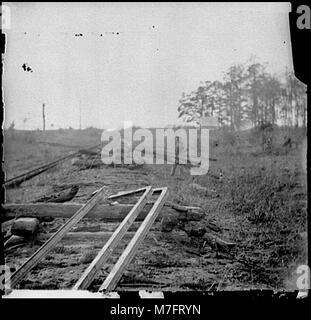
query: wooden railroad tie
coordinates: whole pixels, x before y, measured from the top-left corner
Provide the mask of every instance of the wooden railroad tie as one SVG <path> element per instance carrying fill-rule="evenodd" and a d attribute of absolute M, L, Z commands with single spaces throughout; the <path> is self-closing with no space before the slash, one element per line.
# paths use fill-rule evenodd
<path fill-rule="evenodd" d="M 151 186 L 138 189 L 119 193 L 108 197 L 104 197 L 104 186 L 100 189 L 74 214 L 71 217 L 65 224 L 44 243 L 32 256 L 27 259 L 25 263 L 12 274 L 9 285 L 13 288 L 26 276 L 28 272 L 34 268 L 55 246 L 76 224 L 90 212 L 95 209 L 103 198 L 108 199 L 116 199 L 127 195 L 144 192 L 137 202 L 129 212 L 89 266 L 85 271 L 82 276 L 73 288 L 73 290 L 82 290 L 88 288 L 106 260 L 107 260 L 113 250 L 120 242 L 125 235 L 132 224 L 150 200 L 152 194 L 160 193 L 159 197 L 154 203 L 137 231 L 115 265 L 114 266 L 99 290 L 101 292 L 114 290 L 124 271 L 135 255 L 138 248 L 145 238 L 152 225 L 158 216 L 168 196 L 168 188 L 160 188 L 152 189 Z"/>

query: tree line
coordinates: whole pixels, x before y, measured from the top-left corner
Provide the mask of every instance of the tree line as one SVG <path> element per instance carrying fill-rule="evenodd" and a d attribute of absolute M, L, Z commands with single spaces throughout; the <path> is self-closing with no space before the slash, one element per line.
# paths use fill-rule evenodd
<path fill-rule="evenodd" d="M 245 123 L 250 123 L 252 127 L 271 125 L 278 125 L 294 127 L 306 127 L 307 123 L 307 103 L 306 86 L 297 79 L 294 74 L 286 69 L 282 75 L 278 76 L 271 74 L 267 71 L 267 65 L 259 62 L 247 62 L 233 65 L 226 71 L 221 81 L 209 81 L 201 82 L 197 89 L 189 93 L 183 93 L 178 105 L 179 118 L 181 118 L 186 122 L 199 124 L 200 120 L 203 116 L 209 116 L 218 117 L 219 126 L 228 127 L 232 130 L 240 131 Z"/>

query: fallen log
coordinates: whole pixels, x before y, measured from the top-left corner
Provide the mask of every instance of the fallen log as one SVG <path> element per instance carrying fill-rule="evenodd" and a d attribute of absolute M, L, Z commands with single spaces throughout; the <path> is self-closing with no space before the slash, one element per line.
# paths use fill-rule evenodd
<path fill-rule="evenodd" d="M 75 197 L 79 190 L 79 186 L 78 185 L 74 185 L 69 189 L 65 189 L 58 192 L 55 192 L 42 196 L 34 201 L 32 202 L 38 203 L 36 202 L 51 203 L 63 203 L 71 200 Z"/>
<path fill-rule="evenodd" d="M 62 239 L 63 243 L 73 241 L 77 242 L 84 241 L 106 241 L 112 236 L 113 232 L 107 231 L 92 232 L 84 231 L 78 231 L 76 232 L 68 232 Z M 158 241 L 157 238 L 161 238 L 165 239 L 168 238 L 167 234 L 164 234 L 160 231 L 151 230 L 147 235 L 145 239 L 147 241 L 154 241 L 154 242 Z M 169 234 L 169 238 L 182 242 L 187 242 L 188 238 L 186 233 L 180 230 L 178 230 Z M 47 241 L 54 233 L 39 233 L 36 238 L 36 241 L 43 242 Z M 127 242 L 135 235 L 136 231 L 129 231 L 124 234 L 124 236 L 120 242 Z M 27 241 L 27 239 L 23 242 Z M 98 244 L 101 245 L 101 243 Z"/>
<path fill-rule="evenodd" d="M 57 218 L 69 218 L 82 207 L 82 204 L 74 203 L 26 203 L 24 204 L 6 204 L 2 206 L 4 210 L 0 217 L 4 220 L 17 217 L 34 217 L 39 219 L 48 217 Z M 99 204 L 83 219 L 98 219 L 109 222 L 121 222 L 133 207 L 133 204 L 118 204 L 113 205 L 105 204 Z M 176 211 L 170 204 L 164 205 L 164 207 L 158 218 L 171 214 L 176 215 L 179 220 L 193 220 L 197 221 L 204 218 L 204 214 L 199 208 L 189 207 L 184 207 L 188 211 Z M 152 202 L 145 205 L 143 210 L 136 219 L 136 221 L 142 221 L 150 210 L 152 206 Z"/>
<path fill-rule="evenodd" d="M 66 241 L 72 241 L 70 240 L 78 241 L 97 240 L 95 241 L 102 240 L 107 240 L 112 236 L 113 232 L 102 232 L 104 231 L 95 232 L 81 231 L 83 232 L 77 231 L 79 232 L 69 232 L 64 236 L 63 240 Z M 49 239 L 53 234 L 54 233 L 42 233 L 37 236 L 37 240 L 40 241 L 45 241 Z M 128 240 L 134 236 L 135 232 L 130 231 L 125 233 L 123 240 Z"/>

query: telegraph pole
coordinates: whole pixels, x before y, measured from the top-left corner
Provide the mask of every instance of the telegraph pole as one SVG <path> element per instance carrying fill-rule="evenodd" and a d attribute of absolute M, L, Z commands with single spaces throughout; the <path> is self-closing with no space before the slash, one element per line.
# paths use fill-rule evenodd
<path fill-rule="evenodd" d="M 81 131 L 82 127 L 82 123 L 81 108 L 81 100 L 79 100 L 79 128 Z"/>
<path fill-rule="evenodd" d="M 42 106 L 42 111 L 43 125 L 43 131 L 45 131 L 45 103 L 43 103 Z"/>

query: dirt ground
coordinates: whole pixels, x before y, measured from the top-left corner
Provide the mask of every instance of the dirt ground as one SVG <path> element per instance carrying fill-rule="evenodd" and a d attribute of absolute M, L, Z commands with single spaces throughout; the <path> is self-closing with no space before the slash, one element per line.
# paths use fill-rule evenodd
<path fill-rule="evenodd" d="M 306 263 L 306 239 L 303 235 L 306 230 L 306 174 L 303 168 L 304 145 L 302 140 L 303 134 L 296 134 L 298 143 L 289 150 L 282 148 L 283 130 L 276 133 L 273 149 L 268 152 L 262 151 L 257 135 L 252 133 L 236 136 L 215 132 L 211 132 L 210 157 L 218 159 L 210 163 L 209 174 L 193 178 L 188 172 L 178 175 L 170 176 L 171 165 L 146 165 L 135 168 L 120 168 L 106 167 L 80 170 L 68 160 L 22 184 L 17 188 L 6 190 L 6 203 L 21 203 L 30 202 L 52 191 L 54 187 L 77 183 L 80 188 L 72 202 L 84 203 L 94 190 L 105 185 L 107 195 L 150 185 L 154 187 L 169 187 L 169 200 L 184 205 L 201 207 L 205 215 L 203 220 L 174 228 L 172 232 L 160 232 L 160 222 L 154 223 L 150 232 L 119 282 L 117 290 L 158 289 L 162 291 L 185 290 L 239 290 L 254 289 L 295 290 L 296 269 L 298 265 Z M 46 162 L 65 155 L 76 149 L 69 146 L 80 146 L 89 147 L 100 142 L 100 132 L 89 130 L 63 130 L 51 132 L 31 132 L 26 135 L 18 132 L 6 137 L 4 146 L 6 179 L 10 178 Z M 34 289 L 70 289 L 77 281 L 107 239 L 94 238 L 77 240 L 65 238 L 27 276 L 20 284 L 19 288 Z M 6 264 L 17 268 L 43 244 L 39 240 L 14 249 L 5 249 Z M 223 252 L 206 244 L 202 237 L 187 233 L 188 228 L 204 227 L 210 233 L 237 245 L 229 252 Z M 71 231 L 113 231 L 118 224 L 84 219 Z M 123 240 L 91 285 L 90 290 L 97 290 L 129 240 Z M 55 232 L 67 219 L 55 219 L 40 222 L 40 234 Z M 193 187 L 193 182 L 205 188 L 200 190 Z M 211 224 L 215 226 L 214 231 L 207 226 Z M 219 179 L 220 170 L 224 176 Z M 136 222 L 132 230 L 139 226 Z"/>

